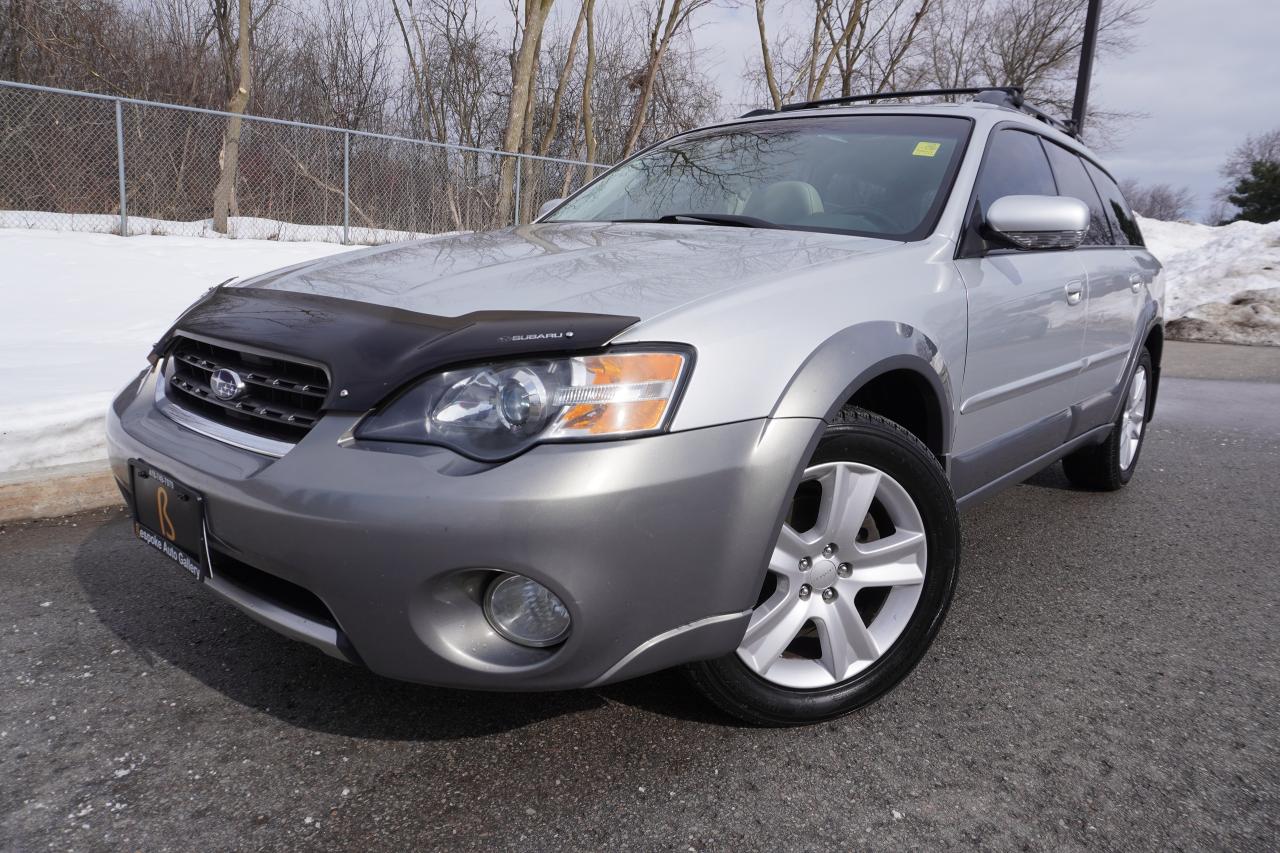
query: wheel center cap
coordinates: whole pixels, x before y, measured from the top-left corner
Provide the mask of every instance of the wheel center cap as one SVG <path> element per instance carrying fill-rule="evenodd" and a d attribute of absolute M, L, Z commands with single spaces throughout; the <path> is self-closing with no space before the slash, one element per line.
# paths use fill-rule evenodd
<path fill-rule="evenodd" d="M 833 585 L 838 578 L 837 563 L 826 559 L 819 559 L 814 562 L 806 580 L 815 591 L 821 591 Z"/>

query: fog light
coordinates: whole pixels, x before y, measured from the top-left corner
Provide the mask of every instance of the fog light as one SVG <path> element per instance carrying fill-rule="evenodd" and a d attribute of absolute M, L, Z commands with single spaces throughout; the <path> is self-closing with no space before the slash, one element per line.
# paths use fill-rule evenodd
<path fill-rule="evenodd" d="M 557 644 L 567 636 L 570 626 L 570 616 L 564 604 L 551 590 L 529 578 L 514 574 L 502 574 L 490 583 L 484 596 L 484 612 L 491 626 L 502 636 L 518 644 L 533 647 L 545 647 Z"/>

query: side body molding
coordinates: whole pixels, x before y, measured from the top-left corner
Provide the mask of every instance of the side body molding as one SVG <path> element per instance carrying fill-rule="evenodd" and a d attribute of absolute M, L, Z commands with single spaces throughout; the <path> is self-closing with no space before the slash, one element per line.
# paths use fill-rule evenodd
<path fill-rule="evenodd" d="M 1081 401 L 1060 412 L 993 440 L 951 460 L 951 479 L 961 508 L 965 509 L 1025 480 L 1079 448 L 1106 440 L 1125 402 L 1125 393 L 1137 367 L 1139 355 L 1148 337 L 1161 323 L 1157 307 L 1153 301 L 1144 308 L 1137 327 L 1140 331 L 1125 354 L 1126 365 L 1117 385 L 1102 393 Z M 1159 382 L 1159 367 L 1155 366 L 1149 393 L 1149 413 L 1154 411 Z"/>
<path fill-rule="evenodd" d="M 953 432 L 954 397 L 952 374 L 934 341 L 917 328 L 906 324 L 889 321 L 870 321 L 845 328 L 819 345 L 796 373 L 782 393 L 770 414 L 771 418 L 820 418 L 830 421 L 859 388 L 876 377 L 895 370 L 910 370 L 928 383 L 938 402 L 936 430 L 941 438 L 941 452 L 949 453 Z"/>

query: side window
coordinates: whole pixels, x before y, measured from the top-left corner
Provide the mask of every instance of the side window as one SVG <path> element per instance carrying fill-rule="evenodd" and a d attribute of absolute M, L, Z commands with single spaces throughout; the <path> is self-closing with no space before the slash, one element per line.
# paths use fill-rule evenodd
<path fill-rule="evenodd" d="M 1113 242 L 1117 245 L 1126 245 L 1141 246 L 1145 245 L 1136 220 L 1130 207 L 1123 197 L 1115 182 L 1107 175 L 1091 163 L 1086 161 L 1086 168 L 1104 202 L 1115 238 Z"/>
<path fill-rule="evenodd" d="M 1079 199 L 1087 204 L 1091 210 L 1090 226 L 1082 245 L 1111 245 L 1114 241 L 1105 209 L 1096 189 L 1079 157 L 1073 153 L 1052 142 L 1046 142 L 1045 146 L 1057 183 L 1060 195 Z"/>
<path fill-rule="evenodd" d="M 1008 195 L 1057 195 L 1057 188 L 1047 159 L 1038 137 L 1030 133 L 1007 129 L 997 131 L 990 140 L 977 186 L 977 196 L 980 207 L 984 212 L 995 200 Z"/>

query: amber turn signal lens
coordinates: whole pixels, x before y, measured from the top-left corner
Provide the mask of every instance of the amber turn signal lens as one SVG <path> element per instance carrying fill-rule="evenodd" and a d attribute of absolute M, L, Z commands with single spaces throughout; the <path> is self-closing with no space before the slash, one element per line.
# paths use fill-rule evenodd
<path fill-rule="evenodd" d="M 582 357 L 579 361 L 587 374 L 581 382 L 559 390 L 555 400 L 557 405 L 566 406 L 552 432 L 555 437 L 594 436 L 652 431 L 661 426 L 670 406 L 685 366 L 686 356 L 675 352 L 619 353 Z"/>

